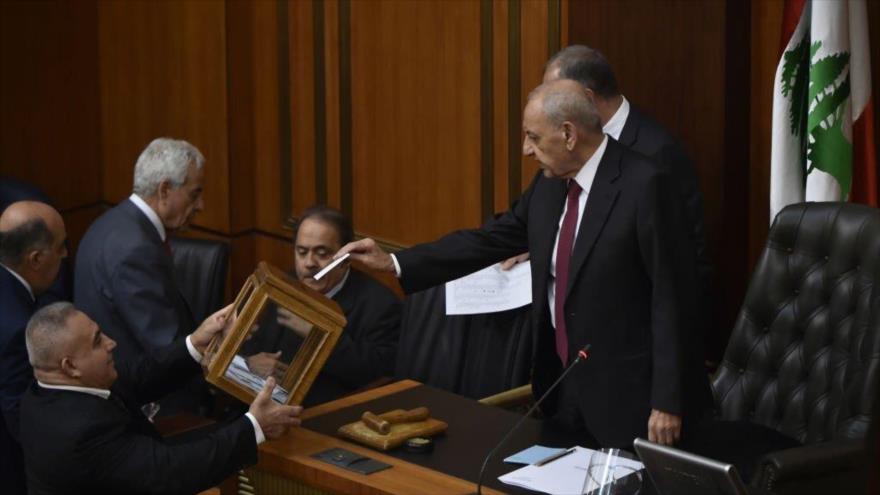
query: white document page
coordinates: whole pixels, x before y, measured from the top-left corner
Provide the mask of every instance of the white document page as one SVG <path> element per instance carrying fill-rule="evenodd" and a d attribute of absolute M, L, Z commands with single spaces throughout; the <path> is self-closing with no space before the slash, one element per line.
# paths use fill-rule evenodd
<path fill-rule="evenodd" d="M 509 271 L 502 271 L 499 263 L 446 284 L 446 315 L 462 315 L 499 312 L 523 306 L 532 302 L 530 261 L 516 264 Z"/>
<path fill-rule="evenodd" d="M 529 465 L 497 478 L 503 483 L 555 495 L 564 495 L 581 494 L 585 483 L 589 462 L 594 450 L 581 447 L 575 447 L 575 452 L 541 466 Z M 644 469 L 642 463 L 634 460 L 620 459 L 621 465 L 629 466 L 635 469 Z"/>

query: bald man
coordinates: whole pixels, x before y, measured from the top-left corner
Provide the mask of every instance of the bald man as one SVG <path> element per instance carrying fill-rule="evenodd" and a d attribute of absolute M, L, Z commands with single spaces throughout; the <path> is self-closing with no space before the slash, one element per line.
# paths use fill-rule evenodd
<path fill-rule="evenodd" d="M 11 204 L 0 216 L 0 408 L 8 435 L 0 460 L 5 484 L 11 475 L 12 493 L 24 490 L 19 441 L 19 401 L 33 379 L 33 372 L 29 363 L 25 343 L 25 328 L 29 319 L 36 310 L 36 298 L 51 287 L 56 278 L 63 258 L 67 256 L 65 226 L 59 213 L 48 204 L 32 201 L 22 201 Z"/>
<path fill-rule="evenodd" d="M 411 293 L 449 281 L 526 250 L 531 253 L 533 315 L 537 336 L 532 386 L 535 398 L 543 395 L 586 344 L 592 345 L 592 356 L 568 376 L 542 406 L 546 414 L 574 433 L 585 432 L 600 446 L 628 448 L 636 436 L 667 444 L 677 443 L 684 429 L 701 417 L 708 399 L 708 382 L 702 370 L 699 337 L 693 330 L 696 271 L 692 244 L 671 177 L 646 157 L 631 151 L 603 133 L 599 111 L 578 82 L 560 79 L 543 84 L 531 93 L 523 114 L 523 154 L 537 160 L 541 169 L 525 192 L 509 211 L 478 229 L 457 231 L 437 240 L 388 255 L 370 238 L 345 245 L 336 256 L 348 253 L 371 268 L 397 273 L 404 291 Z"/>

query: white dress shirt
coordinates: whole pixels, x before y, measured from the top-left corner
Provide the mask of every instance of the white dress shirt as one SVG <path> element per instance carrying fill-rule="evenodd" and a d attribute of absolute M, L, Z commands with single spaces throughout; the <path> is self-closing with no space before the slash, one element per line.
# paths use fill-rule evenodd
<path fill-rule="evenodd" d="M 165 242 L 166 238 L 166 230 L 161 220 L 156 212 L 141 198 L 136 194 L 132 194 L 129 198 L 145 215 L 155 227 L 162 241 Z"/>
<path fill-rule="evenodd" d="M 12 269 L 0 263 L 0 267 L 5 269 L 25 287 L 28 292 L 30 296 L 32 301 L 35 301 L 35 296 L 31 287 L 27 281 L 20 275 Z"/>
<path fill-rule="evenodd" d="M 622 103 L 612 117 L 603 127 L 603 132 L 618 141 L 624 127 L 630 111 L 630 105 L 627 99 L 622 96 Z"/>
<path fill-rule="evenodd" d="M 605 135 L 602 142 L 573 179 L 582 189 L 578 198 L 578 219 L 575 229 L 573 249 L 577 242 L 577 236 L 587 200 L 596 174 L 597 169 L 607 147 L 608 137 Z M 559 219 L 557 232 L 551 257 L 550 270 L 550 276 L 548 280 L 548 299 L 550 310 L 551 322 L 555 329 L 555 293 L 556 255 L 562 223 L 568 208 L 567 200 Z"/>
<path fill-rule="evenodd" d="M 47 389 L 71 391 L 93 395 L 108 400 L 111 394 L 110 390 L 88 387 L 64 385 L 53 385 L 44 383 L 38 380 L 38 385 Z M 257 446 L 265 441 L 265 436 L 257 420 L 249 411 L 244 414 L 253 425 Z M 201 363 L 203 356 L 195 347 L 191 341 L 191 336 L 187 336 L 185 342 L 190 356 L 197 362 Z"/>

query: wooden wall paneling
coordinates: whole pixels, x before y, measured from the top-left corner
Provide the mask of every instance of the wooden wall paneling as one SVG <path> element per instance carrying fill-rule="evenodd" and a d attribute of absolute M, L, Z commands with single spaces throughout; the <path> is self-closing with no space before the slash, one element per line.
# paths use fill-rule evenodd
<path fill-rule="evenodd" d="M 230 209 L 230 232 L 239 232 L 253 227 L 255 218 L 255 210 L 258 206 L 254 192 L 255 186 L 256 167 L 259 162 L 255 160 L 257 136 L 253 129 L 257 126 L 255 112 L 255 80 L 257 76 L 252 58 L 257 55 L 255 33 L 259 32 L 255 24 L 255 7 L 258 3 L 226 2 L 226 59 L 227 101 L 229 117 L 228 136 L 228 153 L 230 192 L 232 197 L 228 200 L 236 206 Z M 260 203 L 264 203 L 262 196 Z"/>
<path fill-rule="evenodd" d="M 748 262 L 749 216 L 749 197 L 750 167 L 744 165 L 750 163 L 750 107 L 746 102 L 750 101 L 751 63 L 749 50 L 750 40 L 750 4 L 746 2 L 727 2 L 725 6 L 724 76 L 723 87 L 724 140 L 723 159 L 719 166 L 709 169 L 716 172 L 714 176 L 719 178 L 720 192 L 715 206 L 721 210 L 717 213 L 707 208 L 707 216 L 721 220 L 710 232 L 715 235 L 708 239 L 715 250 L 715 282 L 714 293 L 717 302 L 714 307 L 716 323 L 713 331 L 707 335 L 707 358 L 715 363 L 720 363 L 740 307 L 751 270 Z"/>
<path fill-rule="evenodd" d="M 781 27 L 784 2 L 751 1 L 750 70 L 750 147 L 748 197 L 748 272 L 749 274 L 765 244 L 771 221 L 769 204 L 773 87 L 776 68 L 780 54 Z"/>
<path fill-rule="evenodd" d="M 521 127 L 522 110 L 527 100 L 528 94 L 542 82 L 544 67 L 548 58 L 549 46 L 548 39 L 549 31 L 548 26 L 549 14 L 548 10 L 549 2 L 545 0 L 522 0 L 521 5 L 522 10 L 521 15 L 521 94 L 517 125 Z M 527 188 L 539 167 L 538 161 L 522 156 L 521 183 L 522 191 Z M 519 132 L 519 142 L 522 143 L 522 133 Z"/>
<path fill-rule="evenodd" d="M 95 2 L 51 1 L 47 2 L 0 2 L 0 91 L 0 175 L 7 175 L 38 185 L 63 210 L 95 204 L 100 198 L 97 56 L 97 14 Z"/>
<path fill-rule="evenodd" d="M 353 149 L 354 223 L 359 232 L 397 244 L 406 245 L 431 239 L 455 228 L 478 225 L 480 221 L 480 2 L 417 1 L 351 2 L 351 49 Z"/>
<path fill-rule="evenodd" d="M 229 84 L 230 191 L 231 214 L 234 221 L 233 232 L 241 232 L 251 228 L 286 236 L 283 226 L 290 209 L 285 207 L 285 198 L 290 201 L 289 180 L 284 180 L 285 169 L 290 176 L 290 165 L 283 157 L 291 151 L 289 132 L 285 132 L 282 123 L 290 120 L 281 102 L 289 87 L 285 78 L 282 85 L 279 58 L 286 58 L 287 40 L 280 40 L 279 23 L 287 30 L 287 16 L 280 17 L 279 5 L 287 7 L 286 2 L 227 2 Z M 250 205 L 241 204 L 246 212 L 238 213 L 239 204 L 248 201 Z M 286 48 L 284 54 L 279 53 L 282 45 Z"/>
<path fill-rule="evenodd" d="M 206 157 L 205 211 L 195 218 L 196 224 L 222 232 L 229 232 L 229 171 L 227 163 L 226 21 L 225 4 L 220 2 L 100 2 L 98 6 L 98 37 L 99 41 L 101 133 L 104 199 L 116 203 L 130 194 L 134 164 L 139 153 L 154 137 L 167 136 L 186 139 L 198 147 Z"/>
<path fill-rule="evenodd" d="M 509 184 L 508 177 L 510 165 L 509 134 L 508 88 L 510 75 L 508 69 L 508 41 L 509 21 L 508 10 L 509 2 L 505 0 L 493 0 L 493 95 L 494 102 L 493 109 L 493 119 L 494 139 L 493 137 L 495 171 L 494 180 L 494 208 L 496 212 L 502 212 L 508 209 L 512 201 L 509 192 Z"/>
<path fill-rule="evenodd" d="M 480 214 L 482 219 L 490 218 L 495 212 L 495 180 L 496 170 L 494 137 L 495 133 L 494 88 L 495 84 L 494 73 L 494 6 L 492 0 L 480 0 L 480 52 L 479 56 L 480 72 L 480 188 Z"/>
<path fill-rule="evenodd" d="M 342 112 L 340 105 L 340 75 L 339 22 L 340 4 L 349 0 L 328 0 L 323 2 L 324 36 L 324 109 L 326 156 L 323 182 L 327 191 L 319 191 L 319 200 L 323 194 L 324 203 L 339 208 L 341 205 L 340 191 L 341 143 L 340 135 Z"/>
<path fill-rule="evenodd" d="M 291 147 L 292 166 L 291 183 L 287 186 L 292 197 L 292 214 L 297 215 L 307 208 L 318 201 L 317 169 L 325 167 L 322 157 L 320 164 L 317 151 L 320 147 L 322 156 L 327 151 L 323 138 L 326 134 L 326 127 L 324 123 L 323 98 L 319 101 L 315 83 L 318 72 L 323 73 L 323 44 L 323 34 L 320 41 L 321 53 L 316 57 L 315 51 L 317 32 L 315 23 L 316 9 L 320 9 L 323 4 L 319 2 L 288 1 L 290 57 L 290 83 Z M 321 120 L 316 119 L 318 108 L 321 108 Z M 323 27 L 323 18 L 319 17 L 319 26 Z M 321 189 L 327 190 L 322 184 Z M 318 142 L 319 134 L 322 140 Z"/>

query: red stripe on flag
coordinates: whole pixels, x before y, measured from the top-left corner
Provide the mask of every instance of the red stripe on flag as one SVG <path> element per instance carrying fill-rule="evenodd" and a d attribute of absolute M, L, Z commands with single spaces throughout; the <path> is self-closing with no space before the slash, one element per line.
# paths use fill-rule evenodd
<path fill-rule="evenodd" d="M 780 56 L 784 52 L 798 24 L 802 14 L 806 0 L 786 0 L 784 6 L 780 46 L 779 51 Z"/>
<path fill-rule="evenodd" d="M 878 206 L 878 185 L 876 154 L 876 149 L 874 141 L 874 126 L 873 103 L 870 99 L 858 119 L 853 124 L 852 133 L 853 145 L 852 182 L 850 198 L 852 202 L 867 204 L 874 207 Z"/>

